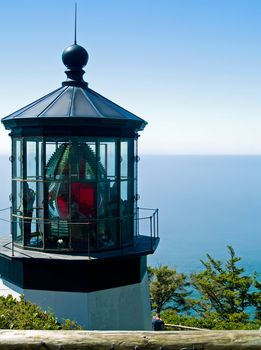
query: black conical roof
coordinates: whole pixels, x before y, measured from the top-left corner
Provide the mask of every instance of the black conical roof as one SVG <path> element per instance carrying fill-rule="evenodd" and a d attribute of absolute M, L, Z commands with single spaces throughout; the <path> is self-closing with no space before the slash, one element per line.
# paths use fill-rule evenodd
<path fill-rule="evenodd" d="M 68 69 L 66 70 L 67 80 L 63 83 L 61 87 L 35 101 L 2 119 L 2 121 L 6 129 L 34 127 L 45 127 L 58 125 L 91 127 L 100 128 L 128 128 L 135 132 L 143 129 L 147 123 L 142 119 L 109 100 L 96 92 L 90 89 L 82 77 L 84 73 L 82 69 L 88 61 L 88 54 L 86 50 L 78 45 L 73 45 L 64 50 L 63 57 L 63 61 Z"/>

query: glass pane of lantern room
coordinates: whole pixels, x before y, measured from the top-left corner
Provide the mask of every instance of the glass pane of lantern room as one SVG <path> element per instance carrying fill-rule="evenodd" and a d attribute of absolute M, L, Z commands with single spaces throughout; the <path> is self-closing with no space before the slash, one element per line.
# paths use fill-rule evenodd
<path fill-rule="evenodd" d="M 92 180 L 96 179 L 96 168 L 97 170 L 96 163 L 96 143 L 94 142 L 86 142 L 86 149 L 85 153 L 86 153 L 84 164 L 85 162 L 84 173 L 84 178 L 88 180 Z"/>
<path fill-rule="evenodd" d="M 51 157 L 54 153 L 57 147 L 56 146 L 56 142 L 46 142 L 46 163 L 47 165 Z"/>
<path fill-rule="evenodd" d="M 46 156 L 46 176 L 47 178 L 51 178 L 54 177 L 54 173 L 52 168 L 51 165 L 51 160 L 52 156 L 54 156 L 57 146 L 56 147 L 56 142 L 46 142 L 45 148 Z"/>
<path fill-rule="evenodd" d="M 96 229 L 96 183 L 88 182 L 73 182 L 71 185 L 71 245 L 73 249 L 81 250 L 94 249 L 97 247 Z"/>
<path fill-rule="evenodd" d="M 96 220 L 96 181 L 96 173 L 97 169 L 96 162 L 96 142 L 87 142 L 82 138 L 74 138 L 72 142 L 72 155 L 70 159 L 71 179 L 70 191 L 71 205 L 71 247 L 78 250 L 97 249 Z"/>
<path fill-rule="evenodd" d="M 121 229 L 121 235 L 122 243 L 123 245 L 131 243 L 133 238 L 133 221 L 131 204 L 132 202 L 130 199 L 129 191 L 129 187 L 131 182 L 127 181 L 121 181 L 121 196 L 120 207 Z"/>
<path fill-rule="evenodd" d="M 121 177 L 123 179 L 127 179 L 128 175 L 128 142 L 126 141 L 122 141 L 121 144 L 121 167 L 120 165 Z"/>
<path fill-rule="evenodd" d="M 45 227 L 45 244 L 46 248 L 55 249 L 68 248 L 69 244 L 69 225 L 68 221 L 70 212 L 69 197 L 69 183 L 64 181 L 55 181 L 46 183 L 48 196 L 48 210 L 49 228 Z"/>
<path fill-rule="evenodd" d="M 99 144 L 99 151 L 100 161 L 98 165 L 99 175 L 100 178 L 115 179 L 116 173 L 116 148 L 115 141 L 100 141 Z"/>
<path fill-rule="evenodd" d="M 22 245 L 23 243 L 22 226 L 23 226 L 22 221 L 23 220 L 19 217 L 17 217 L 14 222 L 13 230 L 14 228 L 13 236 L 14 242 L 17 244 Z"/>
<path fill-rule="evenodd" d="M 17 140 L 15 146 L 15 152 L 16 152 L 15 156 L 15 160 L 14 167 L 15 165 L 14 172 L 14 177 L 21 178 L 22 176 L 22 144 L 21 140 Z"/>
<path fill-rule="evenodd" d="M 104 181 L 98 184 L 97 202 L 98 216 L 98 245 L 100 249 L 109 249 L 119 244 L 119 240 L 118 234 L 119 220 L 118 195 L 118 189 L 117 182 Z"/>
<path fill-rule="evenodd" d="M 51 178 L 58 180 L 69 176 L 69 160 L 72 149 L 70 142 L 63 142 L 59 139 L 55 140 L 46 142 L 46 177 L 50 179 Z"/>
<path fill-rule="evenodd" d="M 24 208 L 23 212 L 24 220 L 24 244 L 27 245 L 34 245 L 33 240 L 36 236 L 36 205 L 35 201 L 36 197 L 36 182 L 29 182 L 29 181 L 23 183 L 23 203 Z"/>
<path fill-rule="evenodd" d="M 27 179 L 34 178 L 36 178 L 36 173 L 38 169 L 37 170 L 36 163 L 36 155 L 37 157 L 36 150 L 36 142 L 34 141 L 27 141 L 26 144 L 26 175 Z"/>
<path fill-rule="evenodd" d="M 70 164 L 71 168 L 72 180 L 75 181 L 78 179 L 81 180 L 92 180 L 96 179 L 96 146 L 95 142 L 84 142 L 84 140 L 79 139 L 72 144 L 72 155 Z"/>
<path fill-rule="evenodd" d="M 15 196 L 16 194 L 15 203 L 15 207 L 14 205 L 13 210 L 14 214 L 21 215 L 23 214 L 23 209 L 22 200 L 23 196 L 22 189 L 22 181 L 15 181 L 16 187 L 16 191 Z"/>
<path fill-rule="evenodd" d="M 38 247 L 42 247 L 43 246 L 44 228 L 44 203 L 43 196 L 44 188 L 44 184 L 42 181 L 38 181 L 37 183 L 36 181 L 36 199 L 35 203 L 36 209 L 36 233 L 35 238 L 33 244 Z"/>
<path fill-rule="evenodd" d="M 41 141 L 40 140 L 37 144 L 37 158 L 38 156 L 37 161 L 37 176 L 40 178 L 42 178 L 43 174 L 43 169 L 42 158 L 44 143 Z"/>
<path fill-rule="evenodd" d="M 22 219 L 23 211 L 22 198 L 23 198 L 22 191 L 22 182 L 20 181 L 15 181 L 15 191 L 14 196 L 15 194 L 15 199 L 13 205 L 13 214 L 16 215 L 12 218 L 14 219 L 13 232 L 14 242 L 22 244 L 23 240 L 22 233 Z"/>

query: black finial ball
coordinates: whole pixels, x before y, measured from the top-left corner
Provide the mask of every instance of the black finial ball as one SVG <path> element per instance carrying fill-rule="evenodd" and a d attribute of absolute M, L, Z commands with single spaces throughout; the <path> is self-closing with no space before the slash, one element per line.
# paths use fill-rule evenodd
<path fill-rule="evenodd" d="M 82 46 L 75 44 L 68 47 L 63 51 L 62 58 L 64 65 L 68 68 L 82 68 L 87 64 L 88 60 L 88 53 Z"/>

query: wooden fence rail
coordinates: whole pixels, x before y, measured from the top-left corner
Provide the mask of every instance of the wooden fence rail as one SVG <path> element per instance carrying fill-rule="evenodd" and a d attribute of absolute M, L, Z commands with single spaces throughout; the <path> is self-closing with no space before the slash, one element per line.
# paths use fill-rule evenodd
<path fill-rule="evenodd" d="M 182 325 L 168 324 L 165 323 L 165 328 L 168 330 L 177 331 L 175 330 L 188 331 L 207 331 L 207 329 L 200 328 L 196 327 L 184 326 Z"/>
<path fill-rule="evenodd" d="M 80 350 L 84 349 L 93 350 L 188 350 L 209 350 L 242 349 L 247 350 L 256 349 L 261 350 L 261 332 L 257 331 L 206 331 L 168 332 L 115 331 L 110 332 L 96 331 L 59 331 L 15 330 L 0 330 L 0 349 L 13 349 L 64 350 Z"/>

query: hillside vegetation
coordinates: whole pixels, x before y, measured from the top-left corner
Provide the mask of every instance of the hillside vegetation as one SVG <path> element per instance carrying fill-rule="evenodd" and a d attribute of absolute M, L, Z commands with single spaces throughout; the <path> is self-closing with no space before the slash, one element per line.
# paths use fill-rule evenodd
<path fill-rule="evenodd" d="M 261 284 L 256 273 L 252 275 L 248 275 L 244 269 L 238 265 L 242 258 L 236 256 L 234 248 L 228 245 L 228 260 L 224 263 L 220 260 L 216 260 L 208 254 L 206 260 L 201 262 L 203 267 L 203 271 L 192 273 L 189 277 L 172 269 L 167 266 L 160 266 L 155 268 L 149 267 L 148 271 L 150 286 L 150 297 L 152 310 L 158 313 L 160 312 L 165 323 L 178 324 L 202 328 L 215 329 L 258 329 L 261 325 Z"/>

